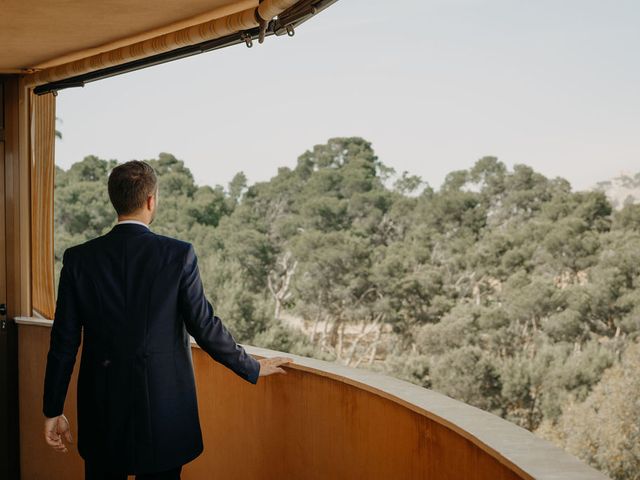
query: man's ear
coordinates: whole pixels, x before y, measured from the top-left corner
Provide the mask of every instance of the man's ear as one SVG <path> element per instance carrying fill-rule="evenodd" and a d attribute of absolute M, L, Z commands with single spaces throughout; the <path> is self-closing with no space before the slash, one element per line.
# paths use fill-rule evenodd
<path fill-rule="evenodd" d="M 153 210 L 153 209 L 155 206 L 155 196 L 153 195 L 149 195 L 147 198 L 147 206 L 148 210 Z"/>

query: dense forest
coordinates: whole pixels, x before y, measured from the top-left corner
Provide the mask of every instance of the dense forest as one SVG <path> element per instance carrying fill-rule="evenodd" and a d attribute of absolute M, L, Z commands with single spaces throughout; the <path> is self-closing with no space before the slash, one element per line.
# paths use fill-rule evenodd
<path fill-rule="evenodd" d="M 480 158 L 471 169 L 451 172 L 437 190 L 406 171 L 400 175 L 378 160 L 369 142 L 356 138 L 334 138 L 301 154 L 294 168 L 281 167 L 270 181 L 250 184 L 241 172 L 226 186 L 197 185 L 185 164 L 166 152 L 148 161 L 159 173 L 159 204 L 152 231 L 188 240 L 195 245 L 208 298 L 239 342 L 377 370 L 443 393 L 496 414 L 549 439 L 616 479 L 640 479 L 640 344 L 640 205 L 629 202 L 615 211 L 603 191 L 573 191 L 568 180 L 547 178 L 524 164 L 509 169 L 494 157 Z M 89 156 L 65 170 L 56 168 L 55 224 L 57 269 L 65 248 L 107 232 L 116 220 L 106 192 L 108 173 L 118 162 Z"/>

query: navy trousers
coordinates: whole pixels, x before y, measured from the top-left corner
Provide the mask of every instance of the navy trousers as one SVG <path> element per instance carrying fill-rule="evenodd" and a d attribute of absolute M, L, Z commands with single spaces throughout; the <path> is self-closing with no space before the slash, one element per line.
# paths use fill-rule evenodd
<path fill-rule="evenodd" d="M 127 480 L 127 473 L 122 473 L 109 471 L 105 466 L 95 464 L 85 461 L 85 480 Z M 170 470 L 148 474 L 139 474 L 135 476 L 136 480 L 180 480 L 180 477 L 182 466 Z"/>

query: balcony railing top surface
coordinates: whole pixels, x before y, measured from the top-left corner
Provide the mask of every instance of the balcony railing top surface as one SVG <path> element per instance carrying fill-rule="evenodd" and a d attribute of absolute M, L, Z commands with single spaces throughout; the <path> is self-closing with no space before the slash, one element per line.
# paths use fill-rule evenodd
<path fill-rule="evenodd" d="M 490 413 L 456 400 L 434 391 L 388 376 L 370 370 L 353 368 L 339 364 L 243 344 L 247 352 L 259 358 L 279 356 L 286 356 L 295 360 L 288 368 L 331 379 L 384 398 L 446 427 L 470 441 L 501 462 L 534 478 L 544 480 L 607 480 L 606 476 L 545 440 L 536 436 L 527 430 Z M 17 324 L 51 326 L 52 320 L 28 317 L 17 317 Z M 192 338 L 193 347 L 198 347 Z"/>

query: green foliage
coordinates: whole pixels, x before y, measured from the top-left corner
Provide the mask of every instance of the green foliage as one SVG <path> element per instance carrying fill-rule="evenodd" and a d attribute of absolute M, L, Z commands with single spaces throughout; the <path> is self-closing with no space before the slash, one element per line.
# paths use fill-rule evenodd
<path fill-rule="evenodd" d="M 239 341 L 380 370 L 446 394 L 502 416 L 529 429 L 568 430 L 568 405 L 598 396 L 603 375 L 620 367 L 619 354 L 640 337 L 640 210 L 632 204 L 615 213 L 602 192 L 573 192 L 566 179 L 549 179 L 522 164 L 510 170 L 494 157 L 483 157 L 470 169 L 450 173 L 438 191 L 424 184 L 421 179 L 404 172 L 399 178 L 377 158 L 369 142 L 357 137 L 332 138 L 300 155 L 295 168 L 281 168 L 271 180 L 250 185 L 242 172 L 227 187 L 197 186 L 184 163 L 166 152 L 148 161 L 158 170 L 160 187 L 158 215 L 152 227 L 156 232 L 189 240 L 195 245 L 208 298 Z M 104 233 L 115 220 L 106 192 L 107 175 L 116 163 L 89 156 L 66 171 L 56 169 L 56 258 L 68 246 Z M 627 471 L 630 461 L 607 458 L 614 450 L 598 448 L 584 458 L 610 472 Z M 583 408 L 582 415 L 597 415 L 595 407 Z M 621 388 L 622 383 L 607 379 L 608 388 Z M 596 448 L 583 442 L 581 448 Z"/>
<path fill-rule="evenodd" d="M 562 415 L 555 425 L 547 420 L 537 432 L 601 470 L 615 480 L 640 480 L 640 403 L 638 399 L 640 395 L 640 343 L 631 343 L 622 356 L 622 361 L 604 372 L 600 381 L 586 399 L 582 401 L 571 398 L 565 404 Z"/>
<path fill-rule="evenodd" d="M 467 345 L 445 352 L 434 360 L 430 369 L 431 384 L 433 389 L 440 391 L 450 396 L 488 411 L 499 414 L 502 410 L 500 394 L 501 386 L 501 379 L 495 362 L 490 358 L 490 354 L 477 346 Z"/>
<path fill-rule="evenodd" d="M 631 230 L 640 231 L 640 204 L 631 204 L 627 205 L 614 215 L 613 228 L 623 230 Z"/>
<path fill-rule="evenodd" d="M 116 215 L 110 204 L 106 187 L 107 174 L 116 164 L 114 160 L 109 161 L 101 160 L 94 156 L 88 156 L 81 162 L 76 163 L 66 172 L 58 168 L 56 169 L 55 186 L 55 205 L 56 213 L 55 217 L 56 227 L 69 235 L 88 239 L 100 235 L 114 222 Z"/>

